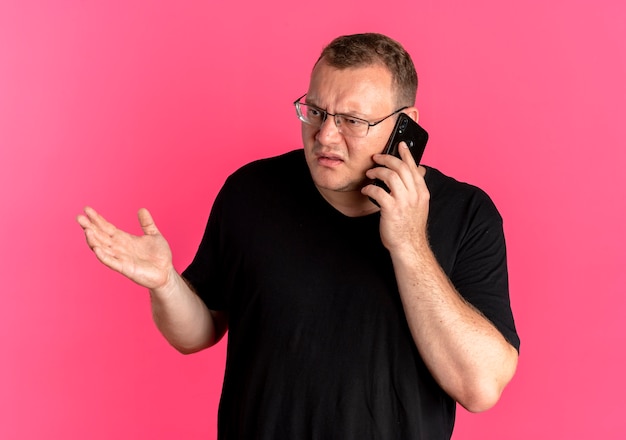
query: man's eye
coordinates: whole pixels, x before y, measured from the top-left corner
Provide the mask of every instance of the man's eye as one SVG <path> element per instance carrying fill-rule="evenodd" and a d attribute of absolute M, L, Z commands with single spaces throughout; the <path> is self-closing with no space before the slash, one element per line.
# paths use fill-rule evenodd
<path fill-rule="evenodd" d="M 307 107 L 308 111 L 307 110 L 307 115 L 311 118 L 319 118 L 322 116 L 322 112 L 318 109 L 310 107 Z"/>
<path fill-rule="evenodd" d="M 344 116 L 342 116 L 342 122 L 346 124 L 346 125 L 357 126 L 364 124 L 364 121 L 357 119 L 352 118 Z"/>

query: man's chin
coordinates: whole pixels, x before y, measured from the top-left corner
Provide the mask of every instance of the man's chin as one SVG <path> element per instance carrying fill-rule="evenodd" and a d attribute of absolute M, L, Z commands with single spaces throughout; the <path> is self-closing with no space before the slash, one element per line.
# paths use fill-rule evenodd
<path fill-rule="evenodd" d="M 360 192 L 363 187 L 370 182 L 365 180 L 357 181 L 330 181 L 327 179 L 314 179 L 314 183 L 317 188 L 321 190 L 327 191 L 338 192 Z"/>
<path fill-rule="evenodd" d="M 362 187 L 371 182 L 364 175 L 359 178 L 351 178 L 348 174 L 347 169 L 332 168 L 321 166 L 314 162 L 315 163 L 309 163 L 309 170 L 314 183 L 317 188 L 328 191 L 341 192 L 360 191 Z"/>

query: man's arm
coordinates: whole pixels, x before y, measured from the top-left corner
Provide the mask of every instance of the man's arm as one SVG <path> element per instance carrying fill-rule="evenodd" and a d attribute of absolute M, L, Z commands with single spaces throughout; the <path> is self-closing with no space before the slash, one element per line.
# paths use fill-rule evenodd
<path fill-rule="evenodd" d="M 140 285 L 149 289 L 154 320 L 157 326 L 166 339 L 177 349 L 183 353 L 193 353 L 217 343 L 227 330 L 227 316 L 223 313 L 209 310 L 204 303 L 173 267 L 171 250 L 167 242 L 158 230 L 149 212 L 143 208 L 138 215 L 144 236 L 134 236 L 118 229 L 91 208 L 85 208 L 84 215 L 78 215 L 77 220 L 84 231 L 88 245 L 102 263 Z"/>
<path fill-rule="evenodd" d="M 434 378 L 445 391 L 467 409 L 474 412 L 486 410 L 495 404 L 516 370 L 518 354 L 491 322 L 462 298 L 439 265 L 429 245 L 427 237 L 427 221 L 430 195 L 423 178 L 424 170 L 417 167 L 407 147 L 400 149 L 401 160 L 388 155 L 375 155 L 374 160 L 385 167 L 377 167 L 367 171 L 368 178 L 380 178 L 392 189 L 389 195 L 380 188 L 370 185 L 363 189 L 363 193 L 376 199 L 381 207 L 381 237 L 392 258 L 397 282 L 406 317 L 416 346 Z"/>
<path fill-rule="evenodd" d="M 183 354 L 191 354 L 214 345 L 220 340 L 227 330 L 228 324 L 227 315 L 223 312 L 210 310 L 195 292 L 190 284 L 176 272 L 172 268 L 171 281 L 163 287 L 156 289 L 150 289 L 150 294 L 153 318 L 157 327 L 170 344 Z"/>
<path fill-rule="evenodd" d="M 461 297 L 437 262 L 427 243 L 421 247 L 417 246 L 411 249 L 395 250 L 391 253 L 401 298 L 410 329 L 419 351 L 434 377 L 443 389 L 469 411 L 478 412 L 489 409 L 498 401 L 503 390 L 512 378 L 516 369 L 518 354 L 515 348 L 509 344 L 495 326 L 470 304 Z"/>

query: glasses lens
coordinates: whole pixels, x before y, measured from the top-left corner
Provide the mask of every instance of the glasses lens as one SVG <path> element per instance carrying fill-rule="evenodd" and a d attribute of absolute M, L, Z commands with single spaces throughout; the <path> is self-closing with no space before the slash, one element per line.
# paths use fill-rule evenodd
<path fill-rule="evenodd" d="M 299 116 L 302 121 L 315 126 L 319 126 L 323 123 L 324 117 L 324 112 L 318 108 L 307 105 L 303 103 L 299 103 Z"/>
<path fill-rule="evenodd" d="M 334 115 L 334 119 L 339 132 L 346 136 L 357 137 L 364 137 L 368 134 L 369 124 L 367 121 L 345 115 Z M 300 120 L 312 126 L 319 127 L 323 124 L 327 116 L 325 111 L 313 106 L 310 106 L 301 102 L 297 102 L 296 105 L 297 114 Z"/>
<path fill-rule="evenodd" d="M 352 118 L 348 116 L 344 115 L 337 115 L 335 119 L 340 132 L 346 136 L 359 137 L 364 137 L 367 135 L 368 129 L 369 124 L 365 121 L 357 118 Z"/>

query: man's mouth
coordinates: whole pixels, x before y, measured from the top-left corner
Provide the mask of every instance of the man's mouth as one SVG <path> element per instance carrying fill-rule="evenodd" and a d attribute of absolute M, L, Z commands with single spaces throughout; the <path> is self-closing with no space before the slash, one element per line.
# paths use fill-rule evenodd
<path fill-rule="evenodd" d="M 317 152 L 317 160 L 320 165 L 333 167 L 342 164 L 344 161 L 341 155 L 327 152 L 326 153 L 322 152 Z"/>
<path fill-rule="evenodd" d="M 341 157 L 334 155 L 319 155 L 317 160 L 319 164 L 325 166 L 334 167 L 339 165 L 343 163 L 343 159 Z"/>

